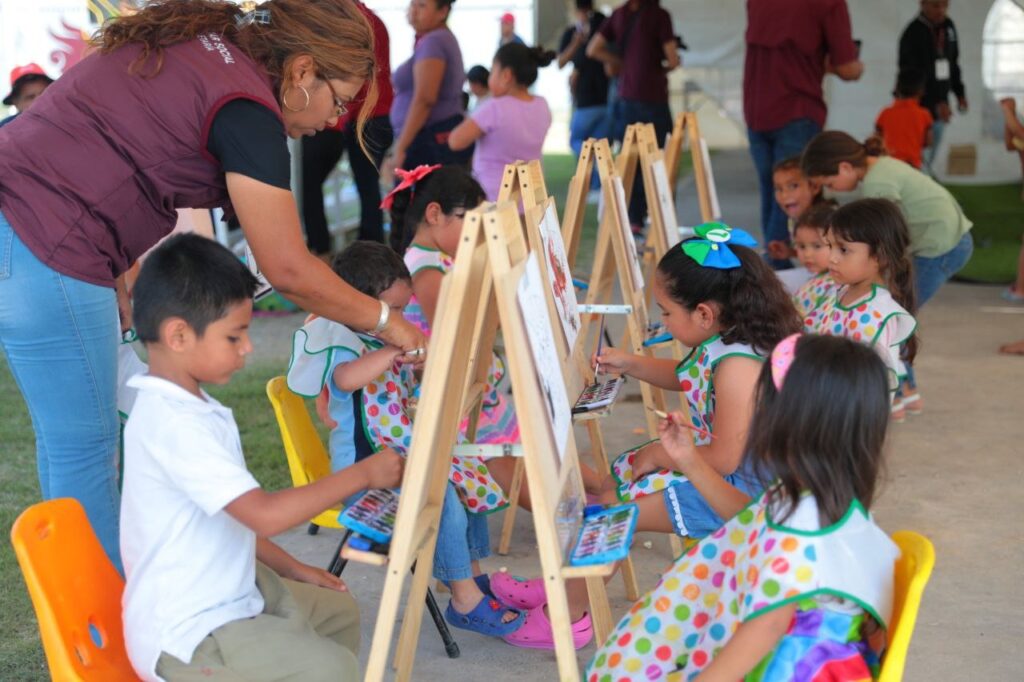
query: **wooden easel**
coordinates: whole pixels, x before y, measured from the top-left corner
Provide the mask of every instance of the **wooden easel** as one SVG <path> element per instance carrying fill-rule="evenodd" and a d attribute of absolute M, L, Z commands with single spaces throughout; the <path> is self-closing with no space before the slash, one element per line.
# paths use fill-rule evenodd
<path fill-rule="evenodd" d="M 540 223 L 546 219 L 558 221 L 554 199 L 548 196 L 540 161 L 530 161 L 506 165 L 498 200 L 519 199 L 524 210 L 528 245 L 531 251 L 538 254 L 545 254 Z M 560 329 L 555 335 L 570 397 L 578 395 L 593 379 L 585 351 L 586 338 L 579 334 L 572 344 Z M 574 224 L 561 227 L 562 242 L 568 259 L 568 240 L 575 240 L 578 245 L 586 194 L 574 193 L 572 186 L 582 177 L 588 178 L 593 169 L 592 142 L 588 140 L 584 146 L 574 179 L 570 186 L 566 209 L 568 214 L 575 208 Z M 508 554 L 525 469 L 523 460 L 517 460 L 508 494 L 509 506 L 505 511 L 497 553 L 503 555 Z M 607 472 L 609 468 L 603 436 L 597 419 L 585 419 L 585 426 L 587 430 L 592 462 L 599 471 Z M 640 595 L 632 559 L 627 557 L 621 568 L 627 599 L 636 600 Z M 558 319 L 553 291 L 546 289 L 546 299 L 549 315 L 552 320 Z M 540 268 L 546 279 L 549 275 L 550 264 L 547 258 L 540 258 Z M 575 296 L 569 281 L 569 293 Z M 589 179 L 583 187 L 589 187 Z"/>
<path fill-rule="evenodd" d="M 650 326 L 647 304 L 647 294 L 634 273 L 635 249 L 622 202 L 627 206 L 633 178 L 642 155 L 641 150 L 645 142 L 656 151 L 653 130 L 644 133 L 643 126 L 632 125 L 627 127 L 623 146 L 613 166 L 607 142 L 601 139 L 595 146 L 595 158 L 604 194 L 605 210 L 600 224 L 591 279 L 586 304 L 597 306 L 611 301 L 612 285 L 617 275 L 623 303 L 631 308 L 626 317 L 626 330 L 624 345 L 632 353 L 649 357 L 657 357 L 654 349 L 644 345 Z M 644 407 L 648 435 L 652 438 L 657 437 L 658 418 L 653 410 L 667 411 L 668 401 L 664 390 L 644 382 L 639 382 Z M 645 188 L 650 211 L 658 200 L 654 183 L 645 176 Z M 674 553 L 678 554 L 682 548 L 679 538 L 670 534 L 669 542 Z M 672 344 L 674 356 L 680 357 L 679 344 Z M 623 190 L 621 198 L 615 185 L 620 183 Z M 652 233 L 656 228 L 664 230 L 664 226 L 655 226 L 652 220 Z M 584 334 L 588 331 L 584 320 Z"/>
<path fill-rule="evenodd" d="M 592 137 L 583 143 L 575 172 L 569 183 L 562 221 L 563 238 L 570 267 L 575 265 L 578 252 L 590 183 L 594 167 L 593 149 L 595 141 Z"/>
<path fill-rule="evenodd" d="M 534 520 L 561 680 L 579 680 L 564 581 L 571 578 L 586 578 L 596 637 L 605 638 L 613 626 L 602 577 L 611 573 L 612 565 L 573 567 L 566 564 L 567 539 L 575 537 L 585 501 L 571 426 L 552 421 L 549 394 L 565 379 L 562 370 L 538 372 L 525 325 L 537 324 L 552 337 L 552 321 L 547 315 L 522 316 L 516 295 L 529 256 L 516 206 L 507 202 L 468 212 L 453 268 L 443 281 L 432 338 L 433 355 L 429 355 L 421 388 L 420 406 L 409 452 L 383 590 L 365 680 L 383 680 L 406 575 L 415 561 L 416 569 L 410 586 L 395 659 L 398 680 L 410 679 L 451 458 L 465 408 L 473 402 L 470 379 L 490 362 L 494 334 L 499 322 L 505 337 L 516 411 L 519 416 L 527 480 L 530 486 Z M 486 309 L 477 303 L 482 291 L 487 299 L 497 302 Z"/>
<path fill-rule="evenodd" d="M 682 112 L 676 118 L 664 154 L 670 187 L 674 193 L 677 186 L 679 168 L 684 142 L 690 151 L 702 222 L 707 222 L 721 219 L 721 211 L 717 197 L 707 144 L 700 132 L 696 112 Z"/>

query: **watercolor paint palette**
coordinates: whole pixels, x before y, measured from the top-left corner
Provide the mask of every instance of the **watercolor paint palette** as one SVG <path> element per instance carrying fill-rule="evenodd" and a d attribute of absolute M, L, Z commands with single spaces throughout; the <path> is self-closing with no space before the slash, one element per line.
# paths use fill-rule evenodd
<path fill-rule="evenodd" d="M 572 414 L 579 414 L 594 411 L 612 404 L 616 399 L 626 379 L 620 376 L 603 381 L 596 381 L 584 389 L 572 409 Z"/>
<path fill-rule="evenodd" d="M 398 494 L 388 489 L 377 489 L 366 492 L 358 501 L 344 509 L 339 515 L 339 523 L 360 535 L 381 544 L 390 542 L 393 533 L 399 498 Z"/>
<path fill-rule="evenodd" d="M 589 514 L 584 513 L 583 524 L 569 558 L 569 565 L 580 566 L 604 564 L 624 559 L 629 553 L 638 518 L 638 507 L 634 504 L 627 504 L 597 511 Z"/>

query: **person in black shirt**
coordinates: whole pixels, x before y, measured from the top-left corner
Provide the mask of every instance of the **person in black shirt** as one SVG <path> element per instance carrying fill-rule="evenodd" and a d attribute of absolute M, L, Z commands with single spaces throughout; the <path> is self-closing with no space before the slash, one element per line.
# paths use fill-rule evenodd
<path fill-rule="evenodd" d="M 926 74 L 925 91 L 920 104 L 930 111 L 934 119 L 933 130 L 934 141 L 931 147 L 925 149 L 922 156 L 924 164 L 931 170 L 935 152 L 939 146 L 944 127 L 951 117 L 949 94 L 951 90 L 957 99 L 960 113 L 967 112 L 968 104 L 958 62 L 959 54 L 958 35 L 953 23 L 947 16 L 949 0 L 920 0 L 920 14 L 906 27 L 899 41 L 899 70 L 916 69 Z"/>
<path fill-rule="evenodd" d="M 606 17 L 593 9 L 593 0 L 576 0 L 576 23 L 565 30 L 560 41 L 558 59 L 559 69 L 571 62 L 574 66 L 569 81 L 574 108 L 570 124 L 570 146 L 578 158 L 583 143 L 586 139 L 607 137 L 609 133 L 607 125 L 607 104 L 609 81 L 602 63 L 586 56 L 586 46 L 591 36 L 600 28 Z M 593 189 L 597 187 L 597 177 L 595 173 L 592 184 Z"/>

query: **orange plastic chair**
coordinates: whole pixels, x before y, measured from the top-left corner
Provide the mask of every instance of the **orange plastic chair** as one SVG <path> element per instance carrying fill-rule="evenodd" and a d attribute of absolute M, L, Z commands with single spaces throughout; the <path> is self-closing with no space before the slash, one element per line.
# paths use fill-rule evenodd
<path fill-rule="evenodd" d="M 88 521 L 82 505 L 76 499 L 62 498 L 35 504 L 24 511 L 12 525 L 11 540 L 36 612 L 40 633 L 52 679 L 60 681 L 85 681 L 96 682 L 138 680 L 126 653 L 123 635 L 121 601 L 124 581 L 106 556 Z"/>
<path fill-rule="evenodd" d="M 894 606 L 888 637 L 888 648 L 883 659 L 878 682 L 898 682 L 902 679 L 908 650 L 925 588 L 930 578 L 935 562 L 935 546 L 925 537 L 912 531 L 896 531 L 891 537 L 899 547 L 902 554 L 895 564 L 894 577 Z"/>

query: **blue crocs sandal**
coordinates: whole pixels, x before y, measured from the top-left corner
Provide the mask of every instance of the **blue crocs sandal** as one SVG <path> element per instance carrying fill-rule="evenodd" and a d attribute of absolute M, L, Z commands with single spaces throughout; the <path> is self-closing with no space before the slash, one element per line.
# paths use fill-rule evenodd
<path fill-rule="evenodd" d="M 485 596 L 470 613 L 463 614 L 456 611 L 450 601 L 445 612 L 445 618 L 452 626 L 462 629 L 473 631 L 484 635 L 496 637 L 504 637 L 516 631 L 524 624 L 525 616 L 523 612 L 507 607 L 493 597 Z M 506 612 L 512 612 L 517 614 L 516 618 L 509 622 L 504 622 L 503 618 Z"/>
<path fill-rule="evenodd" d="M 494 598 L 495 596 L 492 590 L 491 585 L 490 577 L 486 572 L 472 578 L 486 598 Z M 450 590 L 451 586 L 450 581 L 442 580 L 441 583 Z"/>

